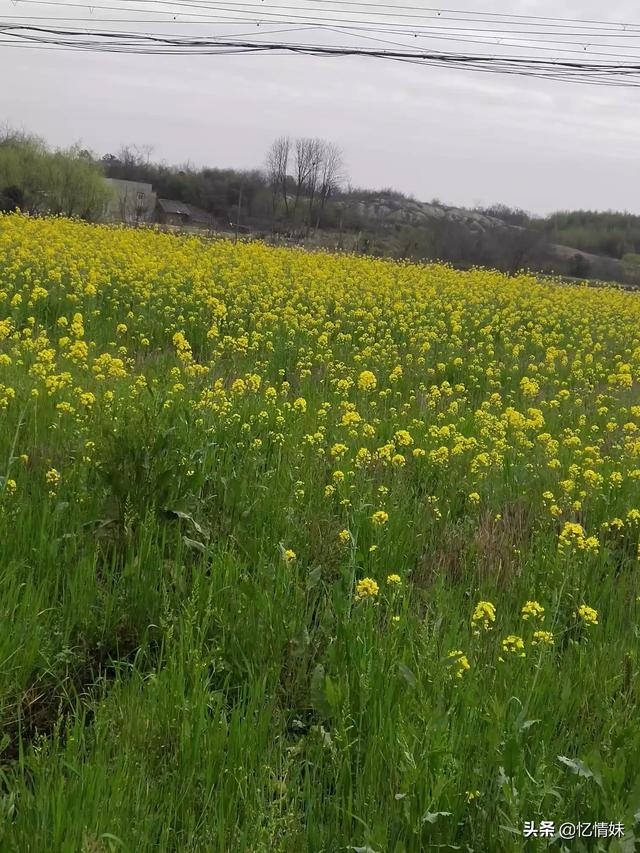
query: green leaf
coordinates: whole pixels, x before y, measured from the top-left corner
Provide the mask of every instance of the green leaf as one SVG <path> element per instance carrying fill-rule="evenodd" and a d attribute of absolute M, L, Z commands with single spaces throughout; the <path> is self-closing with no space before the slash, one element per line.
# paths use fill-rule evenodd
<path fill-rule="evenodd" d="M 417 679 L 415 675 L 404 663 L 400 662 L 398 665 L 398 669 L 400 673 L 403 677 L 406 682 L 411 689 L 415 689 L 417 686 Z"/>
<path fill-rule="evenodd" d="M 292 654 L 297 657 L 303 656 L 310 644 L 310 636 L 307 627 L 303 626 L 297 634 L 292 637 L 291 642 Z"/>
<path fill-rule="evenodd" d="M 197 533 L 207 539 L 208 534 L 203 528 L 191 515 L 183 511 L 171 509 L 166 509 L 165 512 L 168 516 L 189 522 Z"/>
<path fill-rule="evenodd" d="M 340 686 L 327 675 L 325 677 L 324 684 L 325 694 L 331 713 L 337 712 L 342 700 Z"/>
<path fill-rule="evenodd" d="M 593 778 L 596 783 L 600 786 L 602 786 L 602 779 L 599 773 L 593 771 L 588 767 L 580 759 L 573 759 L 563 756 L 557 756 L 558 760 L 562 763 L 574 774 L 583 778 Z"/>
<path fill-rule="evenodd" d="M 626 833 L 622 839 L 617 839 L 612 845 L 610 849 L 619 853 L 634 853 L 638 850 L 637 842 L 638 840 L 633 832 L 629 833 Z"/>
<path fill-rule="evenodd" d="M 422 816 L 422 823 L 426 823 L 435 824 L 439 818 L 444 817 L 448 817 L 452 815 L 452 812 L 440 811 L 435 813 L 427 812 Z"/>
<path fill-rule="evenodd" d="M 205 553 L 206 549 L 205 545 L 198 541 L 189 538 L 183 535 L 183 542 L 187 547 L 192 548 L 201 552 L 201 553 Z"/>
<path fill-rule="evenodd" d="M 331 707 L 326 694 L 326 676 L 324 667 L 319 663 L 315 668 L 311 677 L 310 692 L 310 701 L 315 710 L 316 710 L 326 717 L 331 717 Z"/>
<path fill-rule="evenodd" d="M 110 833 L 104 833 L 100 836 L 100 840 L 105 841 L 111 842 L 118 845 L 124 847 L 124 842 L 118 837 Z M 113 848 L 110 844 L 110 848 L 113 849 Z"/>
<path fill-rule="evenodd" d="M 307 582 L 306 586 L 308 591 L 314 588 L 321 582 L 322 576 L 322 569 L 318 566 L 309 571 L 307 578 Z"/>
<path fill-rule="evenodd" d="M 499 825 L 499 828 L 504 831 L 508 832 L 520 838 L 522 837 L 522 828 L 518 828 L 506 825 Z"/>
<path fill-rule="evenodd" d="M 321 725 L 313 728 L 317 731 L 321 741 L 322 745 L 326 748 L 335 756 L 336 752 L 336 748 L 330 733 Z"/>

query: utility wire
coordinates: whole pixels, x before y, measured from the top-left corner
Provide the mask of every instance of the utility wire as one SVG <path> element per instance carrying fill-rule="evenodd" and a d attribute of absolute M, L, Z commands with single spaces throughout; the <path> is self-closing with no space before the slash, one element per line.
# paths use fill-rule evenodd
<path fill-rule="evenodd" d="M 615 58 L 636 58 L 635 53 L 621 52 L 617 45 L 599 42 L 585 44 L 580 41 L 550 38 L 540 39 L 529 37 L 523 38 L 510 34 L 498 37 L 485 35 L 483 31 L 477 32 L 469 28 L 453 28 L 453 32 L 446 28 L 438 27 L 418 33 L 414 33 L 414 42 L 418 40 L 431 42 L 442 41 L 456 42 L 462 44 L 474 44 L 498 48 L 526 49 L 535 52 L 561 54 L 574 54 Z M 315 29 L 326 30 L 347 35 L 356 35 L 361 38 L 370 40 L 366 34 L 396 35 L 405 36 L 403 32 L 388 28 L 319 23 L 302 26 L 296 23 L 281 21 L 282 25 L 290 24 L 291 32 Z M 87 19 L 94 23 L 127 23 L 131 24 L 168 23 L 186 24 L 190 21 L 167 20 L 163 19 L 97 18 L 92 15 Z M 31 16 L 27 17 L 7 16 L 6 21 L 23 20 L 60 22 L 65 21 L 75 23 L 75 18 L 58 16 L 52 18 L 44 16 Z M 118 7 L 97 5 L 89 7 L 92 11 L 96 9 L 117 11 Z M 216 18 L 203 17 L 202 24 L 217 23 Z M 632 50 L 640 49 L 640 45 L 626 43 L 625 47 Z M 598 50 L 594 48 L 608 48 L 617 52 L 613 55 L 606 50 Z M 58 0 L 59 4 L 73 7 L 77 4 L 63 3 Z M 393 42 L 397 45 L 409 47 L 407 43 Z M 271 33 L 284 31 L 280 29 L 267 31 Z M 32 0 L 44 4 L 48 0 Z"/>
<path fill-rule="evenodd" d="M 618 88 L 640 88 L 640 74 L 630 75 L 623 80 L 612 80 L 605 76 L 596 74 L 577 76 L 565 70 L 551 74 L 550 70 L 541 69 L 533 71 L 529 69 L 497 65 L 493 67 L 474 64 L 473 58 L 466 58 L 461 63 L 452 56 L 447 66 L 472 71 L 532 77 L 543 79 L 560 79 L 569 82 L 592 85 L 605 85 Z M 66 43 L 62 41 L 55 43 L 48 43 L 37 39 L 22 44 L 26 48 L 50 50 L 81 50 L 102 53 L 108 53 L 171 56 L 186 55 L 179 47 L 170 45 L 132 46 L 129 41 L 97 43 L 91 41 Z M 200 56 L 221 55 L 258 55 L 263 52 L 260 45 L 254 45 L 249 49 L 241 48 L 200 45 L 189 51 L 190 55 Z M 437 66 L 443 63 L 439 60 L 395 57 L 385 53 L 385 58 L 421 65 Z M 283 55 L 292 50 L 292 45 L 273 47 L 273 52 L 277 55 Z M 311 53 L 308 46 L 294 52 Z M 313 54 L 317 56 L 326 55 L 314 48 Z M 17 43 L 13 42 L 8 46 L 17 47 Z M 356 55 L 357 52 L 351 51 L 347 55 Z M 267 46 L 268 50 L 272 53 L 272 46 Z"/>
<path fill-rule="evenodd" d="M 77 40 L 79 36 L 88 36 L 95 40 L 121 38 L 136 42 L 156 42 L 179 47 L 215 46 L 241 50 L 261 49 L 265 51 L 282 50 L 331 56 L 343 56 L 354 55 L 396 59 L 428 59 L 445 62 L 453 58 L 461 62 L 483 62 L 488 64 L 505 62 L 528 67 L 569 68 L 576 71 L 600 71 L 612 73 L 640 72 L 640 64 L 622 63 L 598 63 L 557 59 L 551 60 L 527 57 L 454 54 L 443 52 L 377 50 L 359 47 L 342 47 L 330 45 L 234 41 L 220 39 L 179 37 L 128 32 L 103 31 L 69 28 L 46 27 L 33 25 L 0 23 L 0 32 L 20 38 L 32 37 L 36 35 L 52 40 L 64 37 Z"/>
<path fill-rule="evenodd" d="M 396 20 L 397 16 L 391 21 L 367 21 L 361 17 L 344 19 L 344 13 L 326 9 L 319 10 L 330 14 L 330 18 L 315 14 L 303 14 L 307 11 L 299 6 L 268 6 L 234 2 L 229 0 L 223 5 L 219 4 L 213 5 L 205 0 L 135 0 L 135 2 L 146 5 L 147 9 L 133 8 L 126 3 L 122 5 L 109 7 L 124 13 L 128 10 L 150 14 L 164 14 L 157 6 L 169 7 L 167 14 L 183 15 L 196 14 L 182 11 L 186 9 L 199 9 L 217 13 L 215 17 L 220 20 L 247 21 L 246 17 L 238 19 L 238 15 L 251 16 L 249 20 L 257 25 L 267 23 L 273 18 L 285 18 L 287 23 L 297 20 L 316 23 L 342 23 L 407 29 L 418 33 L 422 27 Z M 546 35 L 548 30 L 532 30 L 530 26 L 522 23 L 467 17 L 452 17 L 420 16 L 432 24 L 447 20 L 457 23 L 472 23 L 477 31 L 479 22 L 490 25 L 489 32 Z M 578 21 L 570 28 L 575 31 L 566 35 L 582 38 L 587 36 L 597 38 L 606 36 L 613 37 L 634 38 L 640 36 L 640 24 L 616 24 L 614 29 L 589 28 Z M 96 8 L 106 8 L 97 4 L 63 2 L 59 0 L 21 0 L 21 2 L 45 6 L 63 6 L 90 11 Z M 561 26 L 550 23 L 543 26 L 555 26 L 555 34 L 564 34 Z M 520 30 L 506 29 L 513 26 L 520 26 Z M 341 14 L 343 18 L 339 21 L 336 16 Z M 286 19 L 285 13 L 291 13 Z M 231 20 L 230 15 L 237 16 Z M 319 0 L 324 3 L 330 0 Z"/>
<path fill-rule="evenodd" d="M 393 7 L 395 15 L 402 8 L 408 17 L 438 22 L 436 26 L 408 25 L 402 22 L 344 18 L 344 14 L 390 16 L 386 4 L 306 0 L 322 13 L 342 14 L 342 18 L 328 20 L 317 15 L 291 14 L 291 10 L 312 11 L 297 6 L 242 3 L 229 0 L 215 6 L 194 0 L 133 0 L 146 8 L 123 5 L 89 5 L 55 0 L 20 0 L 38 6 L 70 8 L 91 13 L 82 23 L 145 25 L 153 23 L 227 26 L 241 24 L 254 26 L 256 30 L 224 36 L 200 35 L 194 36 L 84 28 L 62 25 L 78 19 L 62 16 L 19 18 L 12 16 L 0 23 L 0 45 L 143 54 L 183 55 L 293 54 L 332 58 L 353 56 L 505 74 L 513 74 L 596 85 L 637 86 L 640 82 L 640 56 L 630 51 L 640 48 L 628 40 L 640 40 L 640 25 L 492 13 L 472 13 L 407 6 Z M 342 38 L 354 38 L 387 46 L 394 49 L 371 48 L 357 44 L 342 45 L 273 40 L 273 36 L 304 32 L 330 32 Z M 491 47 L 491 53 L 464 53 L 419 46 L 417 40 Z M 162 18 L 92 18 L 93 10 L 149 15 L 173 15 L 173 21 Z M 531 29 L 549 25 L 557 27 L 605 27 L 595 32 Z M 597 40 L 625 37 L 625 53 L 617 45 Z M 381 36 L 413 37 L 413 44 L 386 39 Z M 255 15 L 256 8 L 261 11 L 258 19 L 241 15 Z M 441 26 L 445 17 L 456 24 Z M 40 26 L 26 20 L 49 22 Z M 326 7 L 340 4 L 339 12 Z M 462 22 L 473 22 L 474 26 L 458 26 Z M 583 56 L 581 62 L 566 54 Z M 506 25 L 520 29 L 500 29 Z M 178 16 L 195 20 L 176 20 Z M 478 23 L 489 25 L 478 29 Z"/>

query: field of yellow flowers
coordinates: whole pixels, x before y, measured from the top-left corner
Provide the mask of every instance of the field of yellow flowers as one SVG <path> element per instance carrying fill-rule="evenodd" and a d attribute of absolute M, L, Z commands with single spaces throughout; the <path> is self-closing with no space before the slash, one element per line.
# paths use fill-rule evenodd
<path fill-rule="evenodd" d="M 640 813 L 639 645 L 640 623 L 640 296 L 625 292 L 540 282 L 533 278 L 270 248 L 11 215 L 0 220 L 0 849 L 9 851 L 240 851 L 408 853 L 423 851 L 633 850 Z M 564 822 L 593 826 L 589 838 L 559 839 Z"/>

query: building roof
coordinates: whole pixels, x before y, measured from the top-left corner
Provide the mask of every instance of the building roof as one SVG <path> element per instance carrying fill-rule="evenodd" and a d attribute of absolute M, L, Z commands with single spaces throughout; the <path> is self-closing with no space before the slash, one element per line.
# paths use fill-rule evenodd
<path fill-rule="evenodd" d="M 105 178 L 106 182 L 122 195 L 126 195 L 129 191 L 134 192 L 142 192 L 148 194 L 153 194 L 152 183 L 133 181 L 123 179 Z"/>
<path fill-rule="evenodd" d="M 158 204 L 164 213 L 169 214 L 176 214 L 180 215 L 191 216 L 191 212 L 188 205 L 176 200 L 160 199 L 158 199 Z"/>
<path fill-rule="evenodd" d="M 189 210 L 191 220 L 195 222 L 199 222 L 208 224 L 212 221 L 212 216 L 210 213 L 203 209 L 191 204 L 185 206 L 187 206 Z"/>

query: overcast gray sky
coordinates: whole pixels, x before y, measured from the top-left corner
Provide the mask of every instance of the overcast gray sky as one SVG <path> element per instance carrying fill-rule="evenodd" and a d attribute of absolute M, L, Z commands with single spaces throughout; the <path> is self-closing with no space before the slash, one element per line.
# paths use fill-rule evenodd
<path fill-rule="evenodd" d="M 261 167 L 268 144 L 279 134 L 327 137 L 343 148 L 352 184 L 374 188 L 392 186 L 422 199 L 462 205 L 502 202 L 540 213 L 569 208 L 626 209 L 640 214 L 640 108 L 640 89 L 603 88 L 393 63 L 376 59 L 272 56 L 151 57 L 21 49 L 0 45 L 0 118 L 12 125 L 38 133 L 58 147 L 79 141 L 101 154 L 116 151 L 124 142 L 152 145 L 154 159 L 198 165 Z M 632 0 L 563 0 L 562 6 L 548 0 L 448 0 L 450 8 L 480 12 L 489 11 L 632 22 L 640 22 L 640 11 Z M 41 5 L 0 0 L 0 18 L 43 14 Z M 430 0 L 386 0 L 385 6 L 427 6 Z M 264 8 L 282 2 L 295 7 L 295 0 L 265 0 Z M 139 9 L 146 0 L 128 0 Z"/>

